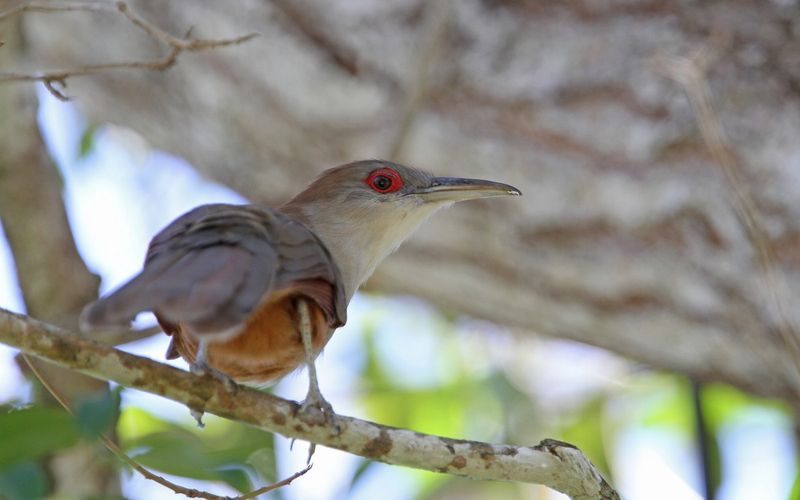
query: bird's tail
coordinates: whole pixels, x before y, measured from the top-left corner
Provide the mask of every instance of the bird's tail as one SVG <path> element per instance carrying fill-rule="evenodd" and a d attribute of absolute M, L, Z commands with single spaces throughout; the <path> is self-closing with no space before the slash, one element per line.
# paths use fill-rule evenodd
<path fill-rule="evenodd" d="M 113 330 L 128 329 L 131 323 L 140 312 L 152 310 L 154 303 L 154 297 L 148 292 L 147 279 L 144 275 L 140 274 L 111 294 L 87 305 L 83 310 L 80 319 L 80 327 L 82 331 L 87 332 L 102 330 Z"/>

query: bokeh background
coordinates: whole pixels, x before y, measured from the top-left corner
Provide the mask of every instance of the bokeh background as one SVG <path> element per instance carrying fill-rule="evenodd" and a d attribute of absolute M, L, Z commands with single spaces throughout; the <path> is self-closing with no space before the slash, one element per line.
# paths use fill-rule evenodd
<path fill-rule="evenodd" d="M 465 203 L 435 217 L 383 265 L 350 307 L 348 325 L 337 332 L 319 363 L 322 390 L 340 413 L 445 436 L 526 445 L 551 437 L 578 445 L 628 499 L 796 499 L 796 410 L 800 397 L 800 352 L 797 348 L 800 220 L 800 16 L 797 1 L 430 1 L 137 1 L 129 4 L 145 20 L 173 35 L 223 39 L 257 31 L 261 36 L 242 45 L 182 55 L 168 71 L 121 70 L 68 80 L 66 104 L 32 83 L 0 83 L 0 306 L 72 328 L 82 305 L 121 284 L 139 269 L 150 236 L 183 211 L 205 202 L 281 203 L 325 168 L 360 158 L 387 158 L 443 174 L 489 178 L 520 186 L 524 197 Z M 113 431 L 127 453 L 178 482 L 229 496 L 302 469 L 307 447 L 211 416 L 200 431 L 180 404 L 47 369 L 48 376 L 79 410 L 73 419 L 55 407 L 13 350 L 0 346 L 0 497 L 119 495 L 133 499 L 171 498 L 175 495 L 121 467 L 97 442 L 97 433 Z M 0 17 L 0 76 L 99 63 L 159 60 L 168 50 L 118 14 L 76 11 Z M 475 482 L 379 464 L 320 448 L 312 471 L 273 498 L 562 498 L 537 485 Z M 713 149 L 689 97 L 700 88 L 723 132 L 722 153 Z M 168 339 L 159 334 L 120 346 L 162 361 Z M 294 400 L 305 396 L 303 372 L 286 377 L 272 391 Z M 694 81 L 679 71 L 689 63 L 701 70 Z M 0 13 L 25 2 L 0 0 Z M 145 315 L 136 326 L 153 325 Z"/>

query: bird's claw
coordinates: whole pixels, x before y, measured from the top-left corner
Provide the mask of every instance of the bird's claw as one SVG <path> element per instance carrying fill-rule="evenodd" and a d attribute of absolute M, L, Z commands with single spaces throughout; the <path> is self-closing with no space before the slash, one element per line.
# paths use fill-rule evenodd
<path fill-rule="evenodd" d="M 340 426 L 337 420 L 336 415 L 330 403 L 320 394 L 316 394 L 310 392 L 299 408 L 298 413 L 301 419 L 312 425 L 327 425 L 337 436 L 341 431 Z"/>
<path fill-rule="evenodd" d="M 338 435 L 341 431 L 336 415 L 330 403 L 319 393 L 315 394 L 311 390 L 298 410 L 298 416 L 307 423 L 311 425 L 324 425 L 330 428 L 334 435 Z M 310 442 L 306 465 L 310 464 L 316 448 L 316 443 Z"/>
<path fill-rule="evenodd" d="M 197 426 L 201 429 L 205 427 L 205 425 L 202 420 L 203 414 L 204 416 L 204 412 L 205 411 L 196 409 L 190 408 L 190 413 L 197 423 Z"/>

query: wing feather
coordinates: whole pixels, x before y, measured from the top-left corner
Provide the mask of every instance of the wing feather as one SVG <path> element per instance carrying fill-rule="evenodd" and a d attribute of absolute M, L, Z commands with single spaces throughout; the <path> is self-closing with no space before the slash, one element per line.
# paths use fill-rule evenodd
<path fill-rule="evenodd" d="M 241 326 L 272 291 L 288 290 L 305 295 L 318 302 L 325 312 L 332 327 L 341 326 L 346 320 L 346 301 L 338 269 L 326 247 L 306 226 L 277 210 L 249 205 L 212 204 L 198 207 L 175 220 L 154 237 L 150 244 L 142 272 L 109 296 L 89 305 L 84 311 L 83 322 L 86 328 L 126 326 L 142 311 L 153 311 L 167 332 L 180 324 L 194 335 L 214 335 Z"/>

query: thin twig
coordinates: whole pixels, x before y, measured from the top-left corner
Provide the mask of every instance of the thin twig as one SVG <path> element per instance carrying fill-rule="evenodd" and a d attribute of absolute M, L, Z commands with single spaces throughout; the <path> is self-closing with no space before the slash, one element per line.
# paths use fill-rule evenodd
<path fill-rule="evenodd" d="M 234 497 L 219 496 L 205 491 L 184 487 L 170 481 L 154 473 L 137 462 L 121 450 L 116 443 L 105 435 L 101 433 L 100 438 L 105 447 L 113 454 L 147 479 L 156 482 L 178 494 L 184 495 L 190 498 L 203 498 L 209 500 L 243 500 L 254 498 L 259 495 L 288 485 L 294 480 L 311 470 L 312 464 L 292 475 L 278 482 L 267 485 L 243 495 Z M 45 376 L 38 369 L 27 354 L 23 352 L 21 357 L 46 390 L 69 414 L 75 416 L 72 408 L 60 392 L 48 382 Z"/>
<path fill-rule="evenodd" d="M 340 44 L 327 32 L 324 20 L 318 18 L 316 13 L 306 12 L 299 3 L 291 0 L 273 0 L 269 2 L 276 8 L 291 25 L 297 33 L 301 35 L 313 46 L 328 57 L 331 62 L 351 76 L 359 76 L 359 62 L 356 53 L 351 49 Z"/>
<path fill-rule="evenodd" d="M 281 15 L 280 19 L 295 33 L 337 67 L 352 77 L 365 77 L 386 86 L 393 93 L 399 92 L 399 85 L 395 78 L 379 65 L 370 62 L 332 34 L 328 26 L 327 20 L 314 11 L 304 7 L 304 3 L 291 0 L 270 0 L 270 4 L 274 6 Z"/>
<path fill-rule="evenodd" d="M 40 2 L 30 1 L 0 13 L 0 22 L 6 19 L 27 12 L 58 12 L 81 11 L 107 12 L 116 10 L 116 8 L 110 4 L 106 3 L 90 2 L 60 2 L 56 3 L 50 2 Z"/>
<path fill-rule="evenodd" d="M 263 487 L 236 498 L 239 500 L 244 500 L 257 497 L 258 496 L 288 485 L 296 479 L 307 473 L 313 466 L 313 464 L 308 464 L 305 468 L 286 478 L 280 481 Z"/>
<path fill-rule="evenodd" d="M 131 10 L 125 2 L 120 1 L 113 5 L 87 2 L 61 2 L 56 5 L 38 2 L 29 2 L 0 14 L 0 21 L 25 12 L 68 12 L 73 11 L 96 12 L 119 12 L 129 21 L 150 37 L 170 48 L 162 59 L 132 61 L 116 63 L 91 64 L 68 69 L 44 71 L 36 74 L 26 73 L 0 73 L 0 83 L 40 81 L 51 94 L 60 100 L 65 101 L 70 99 L 62 92 L 67 85 L 67 80 L 72 77 L 92 75 L 97 73 L 124 69 L 142 69 L 154 71 L 163 71 L 173 66 L 182 52 L 196 52 L 244 43 L 256 37 L 259 33 L 252 33 L 231 39 L 190 39 L 188 34 L 182 38 L 176 37 L 158 28 Z"/>

